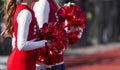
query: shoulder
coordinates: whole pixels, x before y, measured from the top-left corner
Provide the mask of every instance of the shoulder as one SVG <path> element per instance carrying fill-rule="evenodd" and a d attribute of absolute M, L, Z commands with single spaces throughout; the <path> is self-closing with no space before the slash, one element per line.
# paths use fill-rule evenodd
<path fill-rule="evenodd" d="M 14 12 L 14 16 L 16 19 L 19 15 L 19 17 L 26 14 L 27 15 L 31 15 L 32 14 L 30 10 L 24 5 L 20 4 L 17 4 L 16 7 L 15 14 Z"/>
<path fill-rule="evenodd" d="M 26 9 L 22 9 L 19 13 L 19 14 L 30 15 L 31 15 L 31 12 L 30 11 Z"/>
<path fill-rule="evenodd" d="M 39 0 L 39 1 L 34 3 L 34 6 L 36 4 L 41 5 L 45 5 L 49 4 L 49 1 L 47 0 Z"/>
<path fill-rule="evenodd" d="M 17 4 L 16 7 L 16 9 L 28 9 L 25 5 L 19 4 Z"/>
<path fill-rule="evenodd" d="M 32 15 L 30 11 L 25 9 L 21 10 L 18 14 L 17 19 L 17 21 L 20 20 L 21 21 L 22 19 L 22 21 L 27 19 L 31 20 L 32 19 Z"/>
<path fill-rule="evenodd" d="M 50 1 L 47 0 L 40 0 L 36 2 L 34 3 L 45 3 Z"/>
<path fill-rule="evenodd" d="M 39 1 L 34 3 L 33 7 L 32 7 L 35 12 L 35 10 L 38 11 L 38 10 L 41 11 L 38 9 L 45 9 L 49 7 L 49 3 L 48 0 L 39 0 Z"/>
<path fill-rule="evenodd" d="M 26 6 L 21 4 L 17 4 L 16 7 L 16 11 L 14 12 L 18 13 L 22 11 L 23 10 L 30 11 L 30 9 Z"/>

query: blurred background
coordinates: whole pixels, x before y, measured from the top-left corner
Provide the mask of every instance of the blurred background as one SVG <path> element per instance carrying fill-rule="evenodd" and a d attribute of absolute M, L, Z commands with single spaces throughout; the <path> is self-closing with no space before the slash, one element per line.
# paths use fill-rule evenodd
<path fill-rule="evenodd" d="M 72 45 L 69 46 L 65 51 L 65 62 L 66 70 L 120 70 L 120 66 L 119 68 L 120 62 L 120 0 L 57 0 L 62 7 L 65 4 L 63 3 L 71 2 L 75 3 L 80 6 L 83 11 L 86 12 L 87 18 L 87 22 L 86 22 L 84 31 L 82 37 L 76 44 Z M 6 70 L 7 59 L 12 50 L 11 39 L 12 38 L 3 38 L 1 35 L 0 38 L 0 70 Z M 4 26 L 3 23 L 4 9 L 3 11 L 4 1 L 6 0 L 0 0 L 0 34 L 2 31 Z"/>

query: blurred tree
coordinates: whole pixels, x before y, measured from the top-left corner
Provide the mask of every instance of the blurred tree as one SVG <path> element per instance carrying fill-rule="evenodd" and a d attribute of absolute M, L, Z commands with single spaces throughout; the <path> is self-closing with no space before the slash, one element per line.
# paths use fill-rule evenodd
<path fill-rule="evenodd" d="M 118 30 L 117 21 L 118 11 L 117 0 L 95 0 L 96 16 L 98 27 L 97 25 L 98 31 L 97 30 L 98 34 L 97 32 L 98 38 L 98 42 L 102 44 L 102 43 L 106 43 L 115 42 L 117 37 L 116 34 L 117 36 Z"/>
<path fill-rule="evenodd" d="M 82 38 L 78 41 L 77 45 L 78 47 L 81 46 L 91 46 L 92 44 L 90 38 L 89 40 L 89 35 L 90 29 L 94 19 L 94 1 L 92 0 L 74 0 L 76 4 L 80 6 L 82 10 L 82 11 L 86 12 L 87 17 L 87 21 L 85 25 L 85 28 L 83 32 Z"/>
<path fill-rule="evenodd" d="M 3 10 L 4 4 L 4 0 L 0 0 L 0 22 L 2 22 L 4 13 L 3 11 L 5 10 Z"/>
<path fill-rule="evenodd" d="M 80 6 L 83 11 L 85 11 L 85 4 L 87 0 L 73 0 L 76 4 Z"/>
<path fill-rule="evenodd" d="M 12 39 L 8 37 L 6 38 L 5 38 L 0 35 L 0 55 L 9 55 L 11 53 L 12 47 L 12 42 L 11 44 L 12 40 L 11 42 Z M 4 4 L 5 0 L 0 0 L 0 34 L 2 31 L 3 26 L 3 22 L 4 10 Z"/>
<path fill-rule="evenodd" d="M 116 17 L 118 17 L 117 21 L 118 31 L 117 36 L 117 40 L 119 43 L 120 39 L 120 0 L 117 0 L 118 12 L 118 16 Z"/>

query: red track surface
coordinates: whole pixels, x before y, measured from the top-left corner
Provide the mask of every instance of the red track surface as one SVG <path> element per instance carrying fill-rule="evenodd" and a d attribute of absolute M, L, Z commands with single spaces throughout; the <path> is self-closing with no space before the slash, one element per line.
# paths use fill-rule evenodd
<path fill-rule="evenodd" d="M 80 57 L 81 56 L 77 57 L 79 56 L 73 57 L 66 57 L 65 61 L 66 69 L 67 70 L 120 70 L 120 47 L 119 49 L 115 49 L 113 50 L 100 53 L 93 54 L 89 55 L 82 56 Z"/>

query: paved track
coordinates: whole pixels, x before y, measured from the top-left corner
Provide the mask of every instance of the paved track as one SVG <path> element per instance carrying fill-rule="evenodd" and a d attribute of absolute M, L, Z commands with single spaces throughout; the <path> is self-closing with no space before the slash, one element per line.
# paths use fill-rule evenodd
<path fill-rule="evenodd" d="M 120 70 L 120 48 L 117 48 L 112 50 L 101 52 L 102 53 L 98 53 L 82 56 L 78 56 L 70 57 L 67 59 L 65 59 L 66 69 L 67 70 Z"/>

